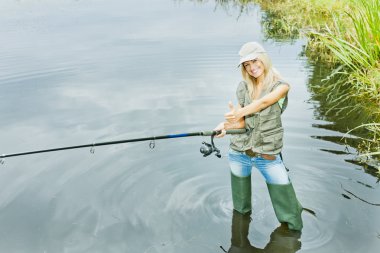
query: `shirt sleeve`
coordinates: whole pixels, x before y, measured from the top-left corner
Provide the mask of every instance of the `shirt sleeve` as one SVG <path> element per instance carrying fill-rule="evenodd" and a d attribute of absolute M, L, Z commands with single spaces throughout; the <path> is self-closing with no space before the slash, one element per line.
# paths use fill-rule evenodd
<path fill-rule="evenodd" d="M 277 81 L 272 87 L 271 90 L 272 91 L 276 88 L 281 85 L 286 85 L 290 87 L 289 83 L 286 82 L 282 80 Z"/>
<path fill-rule="evenodd" d="M 288 95 L 284 96 L 286 97 L 281 98 L 278 102 L 279 105 L 283 113 L 287 107 L 288 103 Z M 273 86 L 272 90 L 273 90 L 279 86 L 280 85 L 286 85 L 290 87 L 290 86 L 287 82 L 280 80 Z"/>

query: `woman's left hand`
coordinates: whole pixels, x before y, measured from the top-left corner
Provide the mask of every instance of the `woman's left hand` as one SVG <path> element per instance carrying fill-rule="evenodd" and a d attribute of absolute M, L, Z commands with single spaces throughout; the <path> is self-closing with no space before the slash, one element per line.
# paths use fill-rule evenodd
<path fill-rule="evenodd" d="M 226 135 L 225 122 L 221 122 L 215 129 L 214 127 L 214 131 L 219 131 L 221 132 L 217 135 L 215 135 L 215 137 L 220 138 L 224 137 Z"/>

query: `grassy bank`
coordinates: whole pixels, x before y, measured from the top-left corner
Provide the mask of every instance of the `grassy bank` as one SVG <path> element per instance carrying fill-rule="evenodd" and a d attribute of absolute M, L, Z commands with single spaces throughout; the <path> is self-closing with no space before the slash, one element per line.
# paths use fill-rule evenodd
<path fill-rule="evenodd" d="M 343 22 L 335 16 L 333 16 L 334 22 L 331 27 L 326 26 L 322 31 L 313 31 L 309 32 L 309 36 L 315 36 L 327 49 L 333 53 L 336 62 L 340 69 L 340 73 L 347 77 L 343 80 L 352 85 L 348 90 L 351 96 L 363 101 L 376 105 L 380 108 L 380 14 L 380 2 L 377 0 L 353 0 L 356 4 L 357 8 L 350 13 L 347 13 L 348 19 Z M 374 112 L 380 114 L 379 109 Z"/>
<path fill-rule="evenodd" d="M 311 1 L 303 0 L 252 0 L 252 2 L 258 3 L 265 12 L 263 26 L 275 38 L 277 33 L 281 39 L 284 35 L 288 37 L 293 38 L 310 29 L 321 31 L 326 25 L 330 26 L 334 23 L 331 17 L 332 13 L 336 15 L 348 10 L 347 0 L 309 0 Z"/>

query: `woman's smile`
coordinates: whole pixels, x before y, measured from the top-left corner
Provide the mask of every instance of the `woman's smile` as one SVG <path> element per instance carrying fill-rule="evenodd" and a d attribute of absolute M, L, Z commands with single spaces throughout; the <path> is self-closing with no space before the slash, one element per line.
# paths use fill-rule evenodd
<path fill-rule="evenodd" d="M 256 78 L 262 75 L 264 71 L 264 68 L 262 62 L 258 60 L 253 60 L 245 62 L 244 61 L 244 66 L 246 70 L 249 74 L 255 78 Z"/>
<path fill-rule="evenodd" d="M 252 67 L 251 71 L 253 76 L 256 76 L 257 74 L 261 69 L 260 67 L 256 68 Z"/>

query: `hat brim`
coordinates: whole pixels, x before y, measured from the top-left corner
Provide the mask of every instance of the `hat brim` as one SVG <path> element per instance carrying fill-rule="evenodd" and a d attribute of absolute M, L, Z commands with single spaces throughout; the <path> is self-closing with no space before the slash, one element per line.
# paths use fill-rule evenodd
<path fill-rule="evenodd" d="M 238 66 L 239 68 L 241 65 L 241 64 L 247 61 L 253 60 L 257 58 L 260 54 L 265 53 L 266 52 L 254 52 L 256 53 L 252 53 L 245 56 L 240 59 Z"/>

